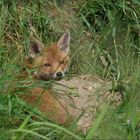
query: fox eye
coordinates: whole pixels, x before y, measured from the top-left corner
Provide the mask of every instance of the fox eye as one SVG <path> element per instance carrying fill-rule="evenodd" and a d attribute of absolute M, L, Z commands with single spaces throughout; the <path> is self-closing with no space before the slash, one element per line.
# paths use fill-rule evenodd
<path fill-rule="evenodd" d="M 63 64 L 66 62 L 63 60 L 58 63 Z"/>
<path fill-rule="evenodd" d="M 45 62 L 44 66 L 48 67 L 52 65 L 48 63 L 46 63 Z"/>

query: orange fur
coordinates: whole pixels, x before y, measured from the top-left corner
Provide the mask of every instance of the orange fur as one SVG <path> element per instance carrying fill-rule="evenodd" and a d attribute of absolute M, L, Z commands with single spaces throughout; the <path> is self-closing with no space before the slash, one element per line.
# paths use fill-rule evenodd
<path fill-rule="evenodd" d="M 31 42 L 30 50 L 31 58 L 26 60 L 25 59 L 25 64 L 28 69 L 35 69 L 33 73 L 32 74 L 33 81 L 43 80 L 54 79 L 60 79 L 64 77 L 65 76 L 65 72 L 69 64 L 69 57 L 68 50 L 70 38 L 70 34 L 67 30 L 59 40 L 58 43 L 47 48 L 43 46 L 43 44 L 39 41 L 35 39 Z M 47 115 L 49 119 L 55 121 L 60 124 L 64 124 L 69 118 L 69 114 L 68 113 L 65 109 L 65 103 L 56 97 L 49 91 L 37 86 L 32 89 L 27 91 L 29 93 L 20 97 L 28 103 L 35 107 L 36 107 L 42 112 Z M 24 79 L 28 78 L 28 74 L 25 69 L 19 77 L 20 78 L 24 78 Z M 61 73 L 63 74 L 61 76 L 60 72 Z M 56 74 L 60 73 L 59 74 L 59 75 Z"/>

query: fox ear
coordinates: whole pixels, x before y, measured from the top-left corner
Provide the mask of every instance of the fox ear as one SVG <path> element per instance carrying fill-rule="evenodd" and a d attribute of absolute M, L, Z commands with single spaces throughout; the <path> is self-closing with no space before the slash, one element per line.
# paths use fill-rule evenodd
<path fill-rule="evenodd" d="M 41 53 L 41 52 L 44 48 L 44 47 L 43 43 L 36 39 L 37 38 L 31 37 L 30 36 L 30 41 L 29 54 L 32 58 L 36 56 L 37 54 Z"/>
<path fill-rule="evenodd" d="M 60 49 L 61 51 L 65 51 L 67 54 L 69 51 L 70 37 L 70 31 L 68 30 L 67 29 L 63 35 L 62 35 L 57 44 L 57 45 Z"/>

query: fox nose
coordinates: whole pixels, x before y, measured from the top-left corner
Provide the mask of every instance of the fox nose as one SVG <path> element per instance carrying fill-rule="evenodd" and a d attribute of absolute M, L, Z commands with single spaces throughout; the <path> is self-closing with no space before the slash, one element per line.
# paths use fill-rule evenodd
<path fill-rule="evenodd" d="M 57 72 L 56 75 L 58 77 L 62 77 L 63 73 L 61 72 Z"/>

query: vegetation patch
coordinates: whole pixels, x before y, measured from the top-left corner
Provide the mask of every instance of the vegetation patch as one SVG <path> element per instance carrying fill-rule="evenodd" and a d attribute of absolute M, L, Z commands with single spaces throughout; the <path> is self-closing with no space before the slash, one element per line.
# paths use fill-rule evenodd
<path fill-rule="evenodd" d="M 0 139 L 3 140 L 45 140 L 88 139 L 140 139 L 140 105 L 139 101 L 140 70 L 140 2 L 137 0 L 118 0 L 74 0 L 70 1 L 66 0 L 58 0 L 48 1 L 44 0 L 36 1 L 15 1 L 0 0 L 0 92 Z M 65 125 L 63 126 L 49 120 L 43 113 L 29 105 L 17 97 L 17 95 L 26 93 L 23 89 L 30 89 L 38 84 L 47 89 L 49 89 L 52 84 L 56 85 L 59 83 L 54 81 L 35 83 L 32 85 L 27 86 L 26 82 L 32 82 L 30 74 L 26 81 L 16 78 L 24 67 L 24 59 L 28 56 L 29 36 L 32 33 L 46 43 L 46 47 L 57 40 L 66 29 L 69 29 L 71 33 L 71 66 L 69 71 L 65 80 L 73 80 L 75 77 L 83 75 L 94 76 L 98 77 L 98 81 L 96 78 L 83 79 L 83 81 L 94 82 L 95 84 L 102 79 L 110 82 L 109 93 L 116 99 L 117 93 L 121 94 L 122 99 L 120 104 L 117 107 L 109 109 L 112 104 L 110 102 L 103 106 L 102 109 L 96 110 L 96 115 L 89 129 L 84 133 L 77 128 L 77 121 L 75 121 L 69 125 Z M 99 90 L 104 90 L 102 85 Z"/>

